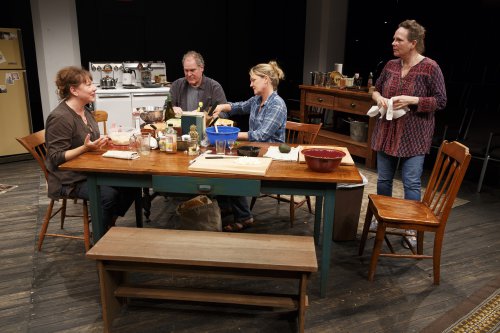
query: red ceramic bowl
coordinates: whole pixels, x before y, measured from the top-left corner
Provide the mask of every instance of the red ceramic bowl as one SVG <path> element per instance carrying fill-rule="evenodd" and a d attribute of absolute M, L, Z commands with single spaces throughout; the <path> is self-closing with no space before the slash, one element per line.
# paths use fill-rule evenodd
<path fill-rule="evenodd" d="M 346 154 L 342 151 L 334 149 L 324 148 L 311 148 L 307 149 L 303 149 L 302 152 L 305 158 L 307 164 L 310 169 L 317 172 L 331 172 L 340 165 L 342 159 Z"/>

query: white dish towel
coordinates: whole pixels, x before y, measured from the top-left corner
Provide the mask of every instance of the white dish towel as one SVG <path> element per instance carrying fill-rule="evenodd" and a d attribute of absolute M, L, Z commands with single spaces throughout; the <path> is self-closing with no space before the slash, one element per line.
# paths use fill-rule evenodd
<path fill-rule="evenodd" d="M 299 147 L 292 147 L 289 153 L 282 153 L 279 151 L 279 147 L 275 146 L 270 146 L 267 151 L 264 155 L 264 157 L 269 157 L 273 159 L 273 160 L 292 161 L 297 162 L 298 160 Z"/>
<path fill-rule="evenodd" d="M 379 108 L 378 106 L 372 106 L 367 113 L 368 116 L 373 117 L 380 113 L 380 118 L 383 118 L 385 114 L 386 120 L 390 120 L 399 118 L 403 116 L 409 111 L 409 107 L 406 107 L 402 109 L 393 109 L 393 101 L 391 97 L 388 102 L 388 107 L 387 109 L 383 107 Z"/>
<path fill-rule="evenodd" d="M 127 159 L 129 160 L 131 159 L 135 159 L 139 158 L 139 154 L 137 152 L 131 151 L 113 150 L 109 150 L 102 155 L 104 157 L 123 159 Z"/>

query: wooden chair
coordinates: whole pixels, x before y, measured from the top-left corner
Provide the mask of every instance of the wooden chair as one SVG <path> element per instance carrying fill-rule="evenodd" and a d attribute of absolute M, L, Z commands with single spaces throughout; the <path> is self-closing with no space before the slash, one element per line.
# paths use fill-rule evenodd
<path fill-rule="evenodd" d="M 322 124 L 309 124 L 290 121 L 287 121 L 286 128 L 285 141 L 290 144 L 314 144 L 317 136 L 321 128 Z M 293 195 L 290 196 L 290 200 L 279 195 L 262 195 L 261 197 L 269 196 L 275 199 L 279 202 L 286 202 L 290 204 L 290 224 L 292 228 L 296 209 L 300 207 L 305 203 L 307 203 L 309 212 L 312 213 L 311 202 L 309 196 L 305 196 L 305 199 L 300 201 L 295 201 Z M 257 197 L 253 197 L 251 201 L 250 210 L 254 207 Z"/>
<path fill-rule="evenodd" d="M 106 123 L 108 119 L 108 114 L 106 111 L 102 110 L 97 110 L 92 113 L 92 114 L 97 123 L 102 122 L 103 124 L 103 133 L 101 134 L 107 135 L 107 130 Z"/>
<path fill-rule="evenodd" d="M 84 241 L 86 251 L 90 250 L 90 235 L 89 224 L 88 205 L 86 200 L 83 200 L 83 221 L 84 233 L 83 237 L 61 234 L 47 233 L 49 222 L 54 216 L 60 213 L 60 226 L 62 230 L 64 226 L 65 217 L 72 217 L 73 215 L 66 215 L 67 200 L 71 198 L 61 197 L 62 203 L 60 208 L 53 213 L 54 204 L 56 200 L 51 199 L 46 212 L 39 236 L 38 243 L 38 251 L 41 250 L 45 236 L 61 237 L 75 239 L 83 239 Z M 44 173 L 46 181 L 48 181 L 48 171 L 45 165 L 46 152 L 45 139 L 45 130 L 42 130 L 22 138 L 17 138 L 15 139 L 29 151 L 38 163 Z"/>
<path fill-rule="evenodd" d="M 440 278 L 440 263 L 441 251 L 446 223 L 454 201 L 470 161 L 471 156 L 467 147 L 455 141 L 453 142 L 444 141 L 440 148 L 426 189 L 422 201 L 408 200 L 373 194 L 368 195 L 369 201 L 359 249 L 359 256 L 363 254 L 367 236 L 370 231 L 370 223 L 374 215 L 378 223 L 368 275 L 368 280 L 373 281 L 379 256 L 400 258 L 433 259 L 434 284 L 439 284 Z M 395 253 L 387 235 L 394 235 L 410 236 L 406 230 L 417 230 L 417 250 L 413 248 L 408 240 L 404 238 L 411 251 L 411 254 Z M 424 232 L 435 232 L 434 240 L 433 255 L 423 255 L 423 248 Z M 385 239 L 391 253 L 381 253 L 382 245 Z M 397 229 L 389 232 L 388 228 Z"/>

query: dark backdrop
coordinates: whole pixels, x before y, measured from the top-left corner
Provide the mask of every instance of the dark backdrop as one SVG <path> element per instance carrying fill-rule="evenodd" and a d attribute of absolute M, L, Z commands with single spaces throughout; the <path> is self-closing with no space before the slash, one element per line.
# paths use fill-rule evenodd
<path fill-rule="evenodd" d="M 482 68 L 486 65 L 498 64 L 498 56 L 490 51 L 491 43 L 498 30 L 497 26 L 500 13 L 500 2 L 496 0 L 471 0 L 460 3 L 446 1 L 426 0 L 387 0 L 367 2 L 360 0 L 350 0 L 348 10 L 348 21 L 346 37 L 344 68 L 349 76 L 358 71 L 365 79 L 369 71 L 375 71 L 378 63 L 386 61 L 393 58 L 391 45 L 393 35 L 399 23 L 407 19 L 415 19 L 426 28 L 425 54 L 439 63 L 447 79 L 461 80 L 466 76 L 469 81 L 479 83 L 482 79 Z"/>
<path fill-rule="evenodd" d="M 302 80 L 305 26 L 306 1 L 265 0 L 235 1 L 224 0 L 214 1 L 193 0 L 189 1 L 118 0 L 76 0 L 82 64 L 88 68 L 88 61 L 160 60 L 166 63 L 168 81 L 172 81 L 183 76 L 181 60 L 183 54 L 189 50 L 195 50 L 201 53 L 206 61 L 205 74 L 221 83 L 229 101 L 245 100 L 253 95 L 249 85 L 248 70 L 255 64 L 276 59 L 285 72 L 286 80 L 280 84 L 279 93 L 285 98 L 299 98 L 297 86 Z"/>

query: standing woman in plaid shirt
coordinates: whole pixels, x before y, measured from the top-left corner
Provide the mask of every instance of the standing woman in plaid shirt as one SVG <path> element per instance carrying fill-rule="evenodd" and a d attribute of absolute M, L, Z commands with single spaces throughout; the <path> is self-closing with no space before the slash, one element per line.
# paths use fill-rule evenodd
<path fill-rule="evenodd" d="M 438 64 L 433 60 L 423 55 L 424 48 L 425 29 L 414 20 L 407 20 L 400 23 L 394 35 L 392 44 L 393 54 L 398 58 L 388 61 L 376 83 L 376 90 L 371 97 L 379 106 L 387 108 L 389 99 L 393 100 L 393 109 L 401 109 L 405 107 L 411 109 L 404 116 L 390 121 L 384 118 L 378 119 L 373 132 L 371 148 L 377 152 L 377 169 L 378 173 L 377 194 L 391 196 L 394 176 L 398 160 L 400 160 L 405 199 L 421 201 L 421 178 L 425 154 L 429 154 L 435 123 L 434 113 L 446 106 L 447 99 L 443 74 Z M 411 243 L 416 245 L 416 237 L 409 237 Z"/>

